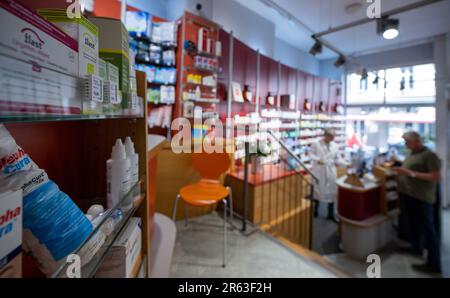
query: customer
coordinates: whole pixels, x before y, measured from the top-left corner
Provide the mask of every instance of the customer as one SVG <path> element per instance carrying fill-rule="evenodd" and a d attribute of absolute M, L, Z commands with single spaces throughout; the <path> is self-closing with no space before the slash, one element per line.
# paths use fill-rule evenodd
<path fill-rule="evenodd" d="M 398 187 L 401 199 L 405 202 L 407 216 L 411 230 L 411 251 L 416 253 L 422 255 L 423 249 L 422 239 L 425 240 L 425 247 L 428 251 L 428 260 L 426 264 L 413 264 L 414 269 L 424 272 L 431 273 L 441 273 L 440 252 L 440 246 L 434 222 L 434 205 L 436 202 L 436 189 L 441 177 L 440 173 L 441 163 L 437 155 L 424 146 L 420 135 L 416 132 L 411 131 L 403 135 L 407 148 L 411 151 L 405 160 L 402 167 L 393 168 L 399 174 Z"/>
<path fill-rule="evenodd" d="M 324 129 L 324 137 L 320 140 L 312 144 L 309 154 L 312 160 L 312 171 L 319 181 L 314 183 L 316 200 L 314 211 L 314 216 L 317 217 L 318 213 L 319 201 L 321 202 L 328 203 L 328 219 L 335 221 L 334 208 L 337 196 L 336 173 L 336 164 L 345 164 L 345 162 L 340 158 L 337 144 L 334 142 L 335 136 L 334 130 L 330 129 Z"/>

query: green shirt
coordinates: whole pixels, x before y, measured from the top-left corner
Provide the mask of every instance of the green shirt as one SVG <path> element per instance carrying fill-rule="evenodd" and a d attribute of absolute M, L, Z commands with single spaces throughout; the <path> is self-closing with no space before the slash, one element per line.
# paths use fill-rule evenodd
<path fill-rule="evenodd" d="M 433 205 L 436 201 L 436 191 L 437 183 L 423 180 L 402 175 L 400 175 L 398 179 L 398 184 L 399 192 L 409 196 L 426 202 Z M 438 156 L 426 147 L 419 152 L 411 153 L 405 160 L 403 166 L 415 172 L 426 173 L 430 173 L 440 171 L 441 167 L 441 162 Z"/>

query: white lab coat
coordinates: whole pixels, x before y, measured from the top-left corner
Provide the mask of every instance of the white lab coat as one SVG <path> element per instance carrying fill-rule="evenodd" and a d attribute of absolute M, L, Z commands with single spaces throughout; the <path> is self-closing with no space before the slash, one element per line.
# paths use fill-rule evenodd
<path fill-rule="evenodd" d="M 339 156 L 339 149 L 336 143 L 332 142 L 327 145 L 323 139 L 313 143 L 312 142 L 309 154 L 312 160 L 312 173 L 318 178 L 319 182 L 314 182 L 314 195 L 317 200 L 328 203 L 336 202 L 337 198 L 337 190 L 336 179 L 337 173 L 336 164 L 341 165 L 346 165 L 345 161 Z"/>

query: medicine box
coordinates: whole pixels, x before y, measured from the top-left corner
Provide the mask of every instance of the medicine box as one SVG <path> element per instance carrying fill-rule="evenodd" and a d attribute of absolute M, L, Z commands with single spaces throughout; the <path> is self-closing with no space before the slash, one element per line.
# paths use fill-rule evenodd
<path fill-rule="evenodd" d="M 107 18 L 95 17 L 90 17 L 89 20 L 99 28 L 99 54 L 100 58 L 116 66 L 119 71 L 119 97 L 122 98 L 122 107 L 126 107 L 126 102 L 124 99 L 129 90 L 130 65 L 129 58 L 129 38 L 127 29 L 120 20 Z"/>
<path fill-rule="evenodd" d="M 0 91 L 0 115 L 11 116 L 21 114 L 43 115 L 48 114 L 69 115 L 80 114 L 82 109 L 83 88 L 80 88 L 81 80 L 76 76 L 66 75 L 60 72 L 54 71 L 47 68 L 37 68 L 31 63 L 6 56 L 0 54 L 0 84 L 2 88 Z"/>
<path fill-rule="evenodd" d="M 52 23 L 78 42 L 78 76 L 84 78 L 89 75 L 99 76 L 99 51 L 98 34 L 99 36 L 98 28 L 82 15 L 80 18 L 68 18 L 66 10 L 59 9 L 41 9 L 37 11 L 43 18 Z"/>
<path fill-rule="evenodd" d="M 21 277 L 21 262 L 22 240 L 22 215 L 23 211 L 22 206 L 22 190 L 17 191 L 9 191 L 0 194 L 0 277 Z"/>
<path fill-rule="evenodd" d="M 55 26 L 20 4 L 12 0 L 0 1 L 0 36 L 2 37 L 0 41 L 0 54 L 6 55 L 33 64 L 33 68 L 35 75 L 39 75 L 39 70 L 43 67 L 71 75 L 78 76 L 78 42 Z"/>
<path fill-rule="evenodd" d="M 131 218 L 129 222 L 120 236 L 114 243 L 97 272 L 95 276 L 101 278 L 133 278 L 137 276 L 141 266 L 142 260 L 142 239 L 141 218 Z"/>

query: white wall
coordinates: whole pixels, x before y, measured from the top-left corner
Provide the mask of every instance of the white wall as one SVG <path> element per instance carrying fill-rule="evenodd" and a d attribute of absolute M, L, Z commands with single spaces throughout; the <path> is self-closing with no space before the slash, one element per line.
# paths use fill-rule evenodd
<path fill-rule="evenodd" d="M 387 67 L 395 67 L 399 66 L 419 64 L 424 63 L 432 63 L 434 55 L 433 50 L 433 43 L 427 43 L 423 44 L 407 47 L 362 56 L 354 57 L 354 60 L 358 61 L 362 65 L 369 69 L 375 69 Z M 350 71 L 355 70 L 356 66 L 351 64 L 348 67 Z"/>
<path fill-rule="evenodd" d="M 344 67 L 336 68 L 334 64 L 337 58 L 333 58 L 335 59 L 331 59 L 321 60 L 319 64 L 321 77 L 322 76 L 336 80 L 341 80 L 342 77 L 345 73 L 345 69 Z"/>
<path fill-rule="evenodd" d="M 258 50 L 264 55 L 268 56 L 280 61 L 285 64 L 316 75 L 321 75 L 319 61 L 312 56 L 280 40 L 275 37 L 275 26 L 272 22 L 252 11 L 246 7 L 233 0 L 167 0 L 167 18 L 171 20 L 179 18 L 185 10 L 197 13 L 195 6 L 198 2 L 203 4 L 203 15 L 221 25 L 228 32 L 233 31 L 235 37 L 240 40 L 253 49 Z"/>
<path fill-rule="evenodd" d="M 275 39 L 274 58 L 291 67 L 296 68 L 315 75 L 321 75 L 320 68 L 320 64 L 318 60 L 308 53 L 305 53 L 301 51 L 287 43 L 279 39 Z"/>
<path fill-rule="evenodd" d="M 261 53 L 267 56 L 273 57 L 275 44 L 275 25 L 271 22 L 260 16 L 247 8 L 232 0 L 213 0 L 213 20 L 224 27 L 222 28 L 228 32 L 233 31 L 235 37 L 243 42 L 250 47 L 256 50 L 260 50 Z"/>
<path fill-rule="evenodd" d="M 448 128 L 450 127 L 450 112 L 449 108 L 450 96 L 450 32 L 445 36 L 437 37 L 434 43 L 434 60 L 436 67 L 436 128 L 437 132 L 436 149 L 438 154 L 443 162 L 442 197 L 444 206 L 450 206 L 450 132 Z"/>
<path fill-rule="evenodd" d="M 167 16 L 167 2 L 166 4 L 164 0 L 127 0 L 127 4 L 143 11 L 145 11 L 151 14 L 159 17 L 166 18 Z"/>

